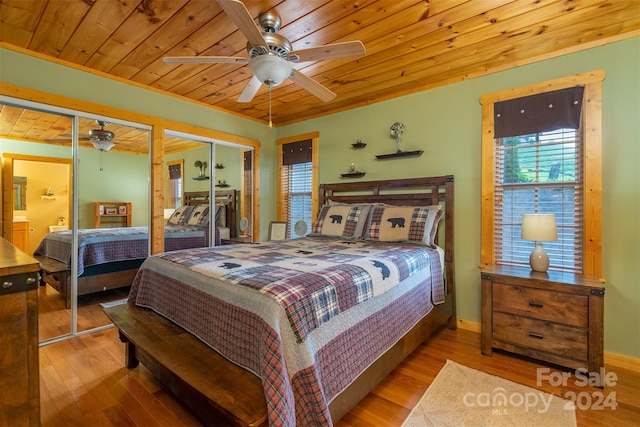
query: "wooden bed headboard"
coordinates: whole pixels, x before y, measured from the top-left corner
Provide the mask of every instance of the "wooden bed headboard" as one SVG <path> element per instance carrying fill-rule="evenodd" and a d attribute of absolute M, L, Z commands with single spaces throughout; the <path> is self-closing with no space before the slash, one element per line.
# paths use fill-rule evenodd
<path fill-rule="evenodd" d="M 234 188 L 229 190 L 216 190 L 215 195 L 215 203 L 221 203 L 225 205 L 225 209 L 227 224 L 230 230 L 230 237 L 237 237 L 236 217 L 237 207 L 237 192 Z M 209 204 L 209 191 L 199 191 L 195 192 L 185 192 L 184 194 L 186 206 L 192 206 L 196 205 Z"/>
<path fill-rule="evenodd" d="M 363 181 L 344 183 L 321 184 L 319 194 L 319 206 L 324 205 L 329 200 L 345 203 L 382 203 L 407 206 L 418 206 L 441 205 L 444 210 L 444 227 L 440 223 L 438 245 L 444 248 L 445 254 L 445 277 L 449 294 L 455 292 L 454 269 L 454 178 L 452 174 L 447 176 L 402 179 L 379 181 Z"/>

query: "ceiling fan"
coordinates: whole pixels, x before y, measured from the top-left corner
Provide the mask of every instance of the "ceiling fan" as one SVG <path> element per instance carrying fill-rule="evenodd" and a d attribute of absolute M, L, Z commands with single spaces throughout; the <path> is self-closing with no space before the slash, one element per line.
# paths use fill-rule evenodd
<path fill-rule="evenodd" d="M 109 123 L 101 120 L 96 120 L 96 122 L 100 127 L 100 129 L 90 129 L 88 135 L 79 135 L 79 141 L 89 141 L 97 149 L 103 152 L 105 152 L 109 150 L 116 145 L 113 141 L 116 135 L 112 132 L 104 129 Z M 71 134 L 61 134 L 62 139 L 48 139 L 47 142 L 68 142 L 68 138 L 71 138 Z"/>
<path fill-rule="evenodd" d="M 282 23 L 280 16 L 274 11 L 270 11 L 259 16 L 258 21 L 262 30 L 257 26 L 244 4 L 237 0 L 217 0 L 218 3 L 247 39 L 247 51 L 250 58 L 238 57 L 214 56 L 190 56 L 168 57 L 163 58 L 165 63 L 195 64 L 200 63 L 224 63 L 247 64 L 254 74 L 238 98 L 238 102 L 250 102 L 262 84 L 270 88 L 279 85 L 288 77 L 295 83 L 323 101 L 327 102 L 335 98 L 336 94 L 321 84 L 297 70 L 292 68 L 292 63 L 349 57 L 362 56 L 366 53 L 364 45 L 359 41 L 354 41 L 331 44 L 294 51 L 291 44 L 287 38 L 277 33 Z"/>

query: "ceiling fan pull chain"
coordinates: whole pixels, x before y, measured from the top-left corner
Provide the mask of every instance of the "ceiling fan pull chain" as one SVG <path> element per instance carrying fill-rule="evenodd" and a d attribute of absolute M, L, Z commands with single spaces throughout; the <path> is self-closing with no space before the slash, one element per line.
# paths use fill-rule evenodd
<path fill-rule="evenodd" d="M 269 128 L 272 128 L 272 85 L 269 85 L 269 124 Z"/>

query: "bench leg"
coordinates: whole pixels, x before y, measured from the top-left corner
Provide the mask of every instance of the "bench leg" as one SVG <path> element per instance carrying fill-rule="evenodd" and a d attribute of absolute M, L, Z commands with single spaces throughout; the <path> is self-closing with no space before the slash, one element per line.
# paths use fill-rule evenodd
<path fill-rule="evenodd" d="M 136 356 L 136 352 L 135 345 L 131 342 L 123 335 L 121 331 L 119 331 L 119 338 L 125 345 L 125 367 L 129 369 L 135 368 L 140 364 Z"/>

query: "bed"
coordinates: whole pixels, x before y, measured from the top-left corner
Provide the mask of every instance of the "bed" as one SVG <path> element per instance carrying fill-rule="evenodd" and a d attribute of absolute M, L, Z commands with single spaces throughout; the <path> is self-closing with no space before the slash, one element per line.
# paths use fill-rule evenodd
<path fill-rule="evenodd" d="M 105 309 L 125 343 L 126 365 L 131 368 L 142 362 L 207 425 L 330 425 L 344 415 L 386 375 L 434 331 L 444 325 L 456 328 L 453 251 L 454 229 L 453 176 L 321 185 L 319 220 L 308 237 L 275 242 L 194 249 L 149 257 L 139 270 L 126 303 Z M 390 237 L 390 233 L 403 234 L 402 242 Z"/>
<path fill-rule="evenodd" d="M 140 227 L 122 227 L 78 230 L 78 258 L 77 273 L 78 277 L 77 296 L 130 286 L 139 267 L 148 255 L 148 226 Z M 186 193 L 185 207 L 178 209 L 165 225 L 165 251 L 174 251 L 182 249 L 209 246 L 208 208 L 209 204 L 208 192 L 196 193 Z M 73 235 L 72 230 L 48 233 L 34 252 L 34 256 L 41 264 L 41 285 L 48 284 L 58 291 L 65 301 L 65 308 L 70 308 L 71 299 L 70 278 L 71 259 Z M 223 224 L 215 229 L 215 245 L 220 245 L 220 233 L 229 234 L 231 229 L 227 227 L 224 218 L 235 217 L 236 197 L 236 190 L 216 191 L 216 222 Z"/>

